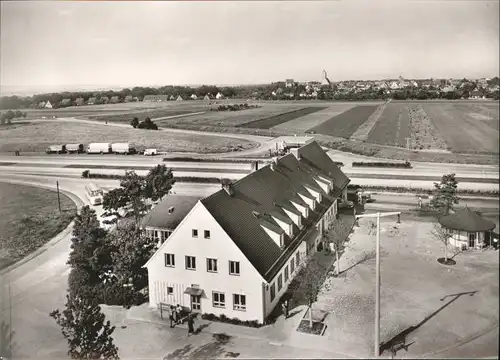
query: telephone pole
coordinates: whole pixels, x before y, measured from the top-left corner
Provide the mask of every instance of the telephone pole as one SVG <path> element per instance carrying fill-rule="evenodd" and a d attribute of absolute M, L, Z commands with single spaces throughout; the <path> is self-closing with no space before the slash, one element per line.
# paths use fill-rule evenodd
<path fill-rule="evenodd" d="M 392 212 L 382 213 L 378 212 L 374 214 L 365 214 L 356 216 L 356 222 L 359 218 L 376 217 L 377 219 L 376 246 L 376 294 L 375 317 L 375 330 L 374 353 L 375 357 L 379 357 L 380 353 L 380 218 L 383 217 L 398 215 L 398 223 L 400 223 L 400 216 L 401 212 Z"/>

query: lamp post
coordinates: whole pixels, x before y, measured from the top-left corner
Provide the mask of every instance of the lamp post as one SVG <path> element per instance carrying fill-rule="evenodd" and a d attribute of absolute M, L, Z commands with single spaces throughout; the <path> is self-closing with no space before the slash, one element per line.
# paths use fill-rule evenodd
<path fill-rule="evenodd" d="M 397 215 L 398 217 L 398 223 L 400 223 L 400 218 L 401 212 L 388 212 L 384 213 L 376 212 L 378 213 L 370 214 L 356 215 L 356 221 L 360 218 L 370 218 L 377 217 L 376 246 L 376 289 L 375 322 L 375 337 L 374 352 L 376 358 L 380 355 L 380 218 L 385 217 Z"/>

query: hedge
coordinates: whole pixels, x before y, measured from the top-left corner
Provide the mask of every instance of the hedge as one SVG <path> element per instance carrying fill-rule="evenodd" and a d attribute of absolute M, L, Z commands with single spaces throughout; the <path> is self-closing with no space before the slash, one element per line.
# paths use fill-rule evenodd
<path fill-rule="evenodd" d="M 250 163 L 256 161 L 256 160 L 246 159 L 242 158 L 240 159 L 233 159 L 211 158 L 204 158 L 182 157 L 173 157 L 171 158 L 163 158 L 164 163 L 165 162 L 173 162 L 177 161 L 182 162 L 210 162 L 231 163 Z"/>
<path fill-rule="evenodd" d="M 192 177 L 186 176 L 188 177 L 174 177 L 176 182 L 193 183 L 221 184 L 221 179 L 219 178 L 195 177 Z M 125 179 L 125 175 L 109 174 L 91 173 L 88 169 L 82 172 L 82 178 L 94 178 L 107 179 L 120 180 Z M 237 180 L 231 180 L 233 182 Z"/>
<path fill-rule="evenodd" d="M 354 184 L 349 184 L 347 189 L 356 189 L 361 188 L 361 189 L 374 191 L 375 190 L 395 192 L 402 193 L 419 193 L 431 195 L 434 193 L 434 189 L 414 188 L 400 187 L 378 186 L 362 186 Z M 490 196 L 500 196 L 500 190 L 493 190 L 489 191 L 481 190 L 457 189 L 457 195 L 467 195 Z"/>
<path fill-rule="evenodd" d="M 407 161 L 403 163 L 385 162 L 353 162 L 352 165 L 354 167 L 381 167 L 402 168 L 412 168 L 411 163 Z"/>
<path fill-rule="evenodd" d="M 211 313 L 203 313 L 201 317 L 203 319 L 211 321 L 215 321 L 225 323 L 229 323 L 234 325 L 238 325 L 250 327 L 255 328 L 259 328 L 263 326 L 263 324 L 261 324 L 256 320 L 247 321 L 243 321 L 237 318 L 229 318 L 223 314 L 219 316 L 216 315 Z"/>

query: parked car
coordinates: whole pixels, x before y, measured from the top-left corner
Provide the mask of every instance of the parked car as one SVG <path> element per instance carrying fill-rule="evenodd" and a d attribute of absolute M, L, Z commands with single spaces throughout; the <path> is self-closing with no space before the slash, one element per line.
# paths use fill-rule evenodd
<path fill-rule="evenodd" d="M 150 148 L 152 149 L 145 149 L 144 154 L 146 156 L 154 156 L 158 154 L 157 149 L 156 149 Z"/>

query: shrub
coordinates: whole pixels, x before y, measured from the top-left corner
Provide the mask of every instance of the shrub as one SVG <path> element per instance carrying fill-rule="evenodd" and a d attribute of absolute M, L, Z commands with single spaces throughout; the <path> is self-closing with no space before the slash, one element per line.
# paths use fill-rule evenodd
<path fill-rule="evenodd" d="M 137 128 L 139 124 L 139 121 L 137 117 L 134 117 L 131 121 L 131 125 L 133 128 Z"/>
<path fill-rule="evenodd" d="M 257 328 L 264 326 L 257 321 L 258 320 L 254 320 L 248 321 L 250 320 L 243 321 L 237 318 L 228 318 L 226 315 L 222 314 L 219 316 L 216 315 L 211 313 L 205 313 L 201 315 L 201 318 L 207 320 L 211 321 L 215 321 L 225 323 L 230 323 L 230 324 L 243 326 Z"/>
<path fill-rule="evenodd" d="M 353 162 L 352 165 L 354 167 L 383 167 L 402 168 L 410 168 L 412 167 L 410 162 L 406 161 L 404 163 L 384 162 Z"/>
<path fill-rule="evenodd" d="M 173 162 L 177 161 L 182 162 L 211 162 L 232 163 L 245 163 L 252 162 L 255 160 L 240 158 L 241 159 L 236 159 L 208 158 L 204 158 L 182 157 L 173 157 L 171 158 L 163 158 L 164 163 L 165 162 Z"/>
<path fill-rule="evenodd" d="M 82 173 L 82 178 L 89 178 L 90 176 L 90 170 L 84 170 Z"/>
<path fill-rule="evenodd" d="M 213 178 L 195 177 L 186 177 L 174 177 L 177 182 L 200 183 L 220 184 L 220 178 Z M 85 179 L 84 173 L 88 172 L 87 178 L 96 178 L 107 179 L 120 180 L 125 179 L 125 175 L 111 174 L 90 173 L 89 169 L 81 173 Z M 234 179 L 230 181 L 235 181 Z"/>

